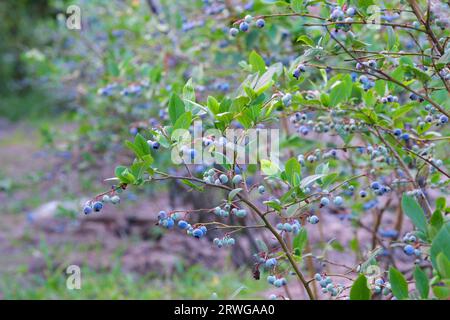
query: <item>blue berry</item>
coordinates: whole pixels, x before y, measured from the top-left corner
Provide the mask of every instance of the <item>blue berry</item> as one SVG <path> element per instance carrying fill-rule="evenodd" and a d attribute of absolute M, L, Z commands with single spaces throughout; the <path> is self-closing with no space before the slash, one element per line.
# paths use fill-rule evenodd
<path fill-rule="evenodd" d="M 157 150 L 160 148 L 160 143 L 155 141 L 151 144 L 152 149 Z"/>
<path fill-rule="evenodd" d="M 111 199 L 110 199 L 112 204 L 116 204 L 120 203 L 120 197 L 116 195 L 116 196 L 111 197 Z"/>
<path fill-rule="evenodd" d="M 104 205 L 100 202 L 95 202 L 93 205 L 93 210 L 96 212 L 98 212 L 102 210 L 103 206 Z"/>
<path fill-rule="evenodd" d="M 164 211 L 160 211 L 158 215 L 158 219 L 163 219 L 167 218 L 167 213 Z"/>
<path fill-rule="evenodd" d="M 274 284 L 274 283 L 276 279 L 276 277 L 272 275 L 269 275 L 267 278 L 267 280 L 269 284 Z"/>
<path fill-rule="evenodd" d="M 394 133 L 395 136 L 401 136 L 402 134 L 402 130 L 398 128 L 396 129 L 395 129 L 393 133 Z"/>
<path fill-rule="evenodd" d="M 83 211 L 86 216 L 87 215 L 91 213 L 92 213 L 92 207 L 87 205 L 83 208 Z"/>
<path fill-rule="evenodd" d="M 236 28 L 231 28 L 229 31 L 229 35 L 233 37 L 235 37 L 239 32 L 240 31 Z"/>
<path fill-rule="evenodd" d="M 415 250 L 413 246 L 411 245 L 406 245 L 403 249 L 403 250 L 405 254 L 411 256 L 409 255 L 413 255 L 415 252 Z"/>
<path fill-rule="evenodd" d="M 322 280 L 322 276 L 318 273 L 317 272 L 314 276 L 315 280 L 317 281 L 321 281 Z"/>
<path fill-rule="evenodd" d="M 357 13 L 356 12 L 355 8 L 351 7 L 349 7 L 346 11 L 346 12 L 349 16 L 353 16 Z"/>
<path fill-rule="evenodd" d="M 203 233 L 204 236 L 207 232 L 207 230 L 206 226 L 202 226 L 199 228 Z"/>
<path fill-rule="evenodd" d="M 242 181 L 242 176 L 240 175 L 235 175 L 232 180 L 232 183 L 235 184 L 240 184 Z"/>
<path fill-rule="evenodd" d="M 239 30 L 243 32 L 247 32 L 249 28 L 249 27 L 248 23 L 244 21 L 245 22 L 241 22 L 239 26 Z"/>
<path fill-rule="evenodd" d="M 337 206 L 341 206 L 343 204 L 343 200 L 342 197 L 338 196 L 333 199 L 333 203 Z"/>
<path fill-rule="evenodd" d="M 219 180 L 222 182 L 220 183 L 226 184 L 228 182 L 228 178 L 225 174 L 221 174 L 219 177 Z"/>
<path fill-rule="evenodd" d="M 365 198 L 367 196 L 367 192 L 365 190 L 361 190 L 359 194 L 362 198 Z"/>
<path fill-rule="evenodd" d="M 381 188 L 381 184 L 379 182 L 375 181 L 376 182 L 372 182 L 371 187 L 373 190 L 379 190 Z"/>
<path fill-rule="evenodd" d="M 262 19 L 258 19 L 256 22 L 256 26 L 259 28 L 263 28 L 265 25 L 265 21 Z"/>
<path fill-rule="evenodd" d="M 292 225 L 288 223 L 286 223 L 283 225 L 283 229 L 288 232 L 292 232 Z"/>
<path fill-rule="evenodd" d="M 271 268 L 277 265 L 277 260 L 275 258 L 271 258 L 267 260 L 266 260 L 265 264 L 266 268 Z"/>
<path fill-rule="evenodd" d="M 196 230 L 195 228 L 192 232 L 192 235 L 197 238 L 201 238 L 204 235 L 202 230 L 198 228 Z"/>
<path fill-rule="evenodd" d="M 258 192 L 261 194 L 263 194 L 265 191 L 265 187 L 262 185 L 261 184 L 258 188 Z"/>
<path fill-rule="evenodd" d="M 323 206 L 327 206 L 329 203 L 329 199 L 325 197 L 322 197 L 320 200 L 320 205 Z"/>
<path fill-rule="evenodd" d="M 444 115 L 441 115 L 439 119 L 439 121 L 443 124 L 447 123 L 448 121 L 448 117 Z"/>
<path fill-rule="evenodd" d="M 309 222 L 312 224 L 317 224 L 319 222 L 319 218 L 315 215 L 313 215 L 309 218 Z"/>
<path fill-rule="evenodd" d="M 283 285 L 283 281 L 280 279 L 278 279 L 274 281 L 274 285 L 277 287 L 282 287 Z"/>
<path fill-rule="evenodd" d="M 401 137 L 403 140 L 408 141 L 409 139 L 410 138 L 408 133 L 403 133 Z"/>
<path fill-rule="evenodd" d="M 188 227 L 188 223 L 186 221 L 182 220 L 181 219 L 178 223 L 178 227 L 182 229 L 186 229 Z"/>

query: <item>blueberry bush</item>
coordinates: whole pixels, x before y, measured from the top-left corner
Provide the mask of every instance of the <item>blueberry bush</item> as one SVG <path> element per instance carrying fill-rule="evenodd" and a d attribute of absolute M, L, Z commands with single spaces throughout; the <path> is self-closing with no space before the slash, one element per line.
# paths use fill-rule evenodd
<path fill-rule="evenodd" d="M 161 30 L 154 40 L 128 11 L 111 17 L 132 32 L 138 43 L 129 50 L 116 44 L 101 50 L 107 52 L 102 79 L 96 82 L 96 95 L 87 114 L 86 132 L 115 132 L 108 137 L 121 137 L 135 159 L 117 165 L 110 189 L 89 201 L 83 209 L 85 214 L 107 213 L 108 206 L 119 204 L 125 190 L 176 180 L 185 192 L 200 193 L 212 189 L 221 200 L 205 198 L 203 208 L 149 212 L 158 217 L 158 227 L 186 234 L 186 241 L 206 241 L 219 250 L 233 250 L 245 234 L 251 237 L 254 245 L 246 246 L 253 256 L 252 277 L 268 282 L 269 288 L 282 288 L 269 299 L 448 299 L 450 295 L 450 225 L 448 221 L 449 167 L 450 52 L 449 5 L 443 1 L 302 1 L 254 1 L 243 5 L 230 1 L 204 0 L 200 17 L 173 16 L 175 29 L 164 23 L 156 25 Z M 255 163 L 238 160 L 236 149 L 228 153 L 239 139 L 247 150 L 255 147 L 247 132 L 274 129 L 279 133 L 279 161 L 260 156 Z M 353 253 L 352 264 L 342 264 L 329 258 L 329 251 Z M 341 218 L 339 230 L 326 228 L 329 215 Z M 342 244 L 332 234 L 337 231 L 353 235 L 348 243 Z M 109 43 L 120 42 L 124 32 L 111 30 Z M 229 140 L 227 132 L 239 129 L 240 135 Z M 293 286 L 302 287 L 298 297 L 288 289 Z M 116 115 L 104 114 L 107 108 L 114 108 Z M 195 136 L 199 122 L 202 135 Z M 170 17 L 169 13 L 158 13 L 160 17 Z M 216 161 L 205 161 L 207 154 Z M 128 136 L 117 134 L 124 129 Z M 361 231 L 368 235 L 360 240 Z"/>

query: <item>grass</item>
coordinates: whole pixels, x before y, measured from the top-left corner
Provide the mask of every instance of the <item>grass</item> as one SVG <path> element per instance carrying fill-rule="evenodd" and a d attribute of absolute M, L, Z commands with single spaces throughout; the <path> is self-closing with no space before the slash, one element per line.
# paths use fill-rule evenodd
<path fill-rule="evenodd" d="M 109 271 L 95 271 L 86 267 L 81 269 L 81 290 L 70 290 L 66 288 L 66 282 L 67 276 L 63 270 L 57 270 L 45 276 L 39 275 L 27 275 L 23 267 L 22 271 L 23 277 L 19 280 L 15 277 L 4 275 L 0 280 L 0 290 L 3 299 L 210 299 L 215 298 L 226 299 L 230 298 L 241 299 L 258 299 L 262 298 L 261 292 L 267 287 L 264 281 L 256 281 L 247 275 L 242 275 L 237 271 L 224 273 L 208 270 L 200 266 L 194 266 L 177 273 L 171 278 L 163 279 L 154 274 L 144 276 L 125 272 L 118 266 Z"/>

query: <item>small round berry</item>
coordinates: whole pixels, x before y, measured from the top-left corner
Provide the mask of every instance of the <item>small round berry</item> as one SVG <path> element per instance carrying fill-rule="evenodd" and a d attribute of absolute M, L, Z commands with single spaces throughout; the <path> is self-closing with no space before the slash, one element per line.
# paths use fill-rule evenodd
<path fill-rule="evenodd" d="M 262 19 L 258 19 L 256 22 L 256 26 L 259 28 L 263 28 L 265 25 L 265 21 Z"/>
<path fill-rule="evenodd" d="M 95 202 L 93 205 L 93 210 L 96 212 L 98 212 L 102 210 L 103 206 L 104 205 L 100 202 Z"/>
<path fill-rule="evenodd" d="M 192 233 L 192 235 L 196 238 L 200 238 L 204 235 L 202 230 L 198 228 L 196 229 L 194 229 Z"/>
<path fill-rule="evenodd" d="M 320 205 L 323 206 L 327 206 L 329 203 L 329 199 L 326 197 L 322 197 L 320 200 Z"/>
<path fill-rule="evenodd" d="M 174 227 L 174 220 L 171 218 L 167 218 L 166 221 L 167 221 L 166 226 L 166 228 L 171 229 Z"/>
<path fill-rule="evenodd" d="M 83 209 L 84 214 L 87 215 L 91 213 L 92 213 L 92 207 L 88 205 L 86 205 Z"/>
<path fill-rule="evenodd" d="M 274 284 L 274 283 L 276 279 L 276 277 L 272 275 L 269 275 L 267 278 L 267 280 L 269 284 Z"/>
<path fill-rule="evenodd" d="M 271 258 L 267 260 L 266 260 L 265 264 L 266 268 L 271 268 L 277 265 L 277 260 L 275 258 Z"/>
<path fill-rule="evenodd" d="M 241 22 L 239 26 L 239 30 L 243 32 L 247 32 L 249 30 L 249 26 L 247 22 L 243 21 L 245 22 Z"/>
<path fill-rule="evenodd" d="M 283 281 L 280 279 L 278 279 L 274 281 L 274 285 L 279 288 L 280 287 L 284 286 L 283 285 Z"/>
<path fill-rule="evenodd" d="M 342 197 L 338 196 L 337 196 L 333 199 L 333 203 L 337 206 L 341 206 L 343 204 L 343 200 Z"/>
<path fill-rule="evenodd" d="M 120 197 L 116 195 L 116 196 L 111 197 L 111 202 L 112 204 L 116 204 L 120 203 Z"/>
<path fill-rule="evenodd" d="M 283 225 L 283 229 L 287 232 L 292 232 L 292 225 L 288 223 L 286 223 Z"/>
<path fill-rule="evenodd" d="M 160 148 L 160 143 L 155 141 L 151 144 L 152 149 L 157 150 Z"/>
<path fill-rule="evenodd" d="M 244 209 L 239 209 L 241 210 L 237 210 L 236 215 L 236 216 L 240 218 L 244 218 L 247 214 L 247 211 Z"/>
<path fill-rule="evenodd" d="M 225 174 L 221 174 L 219 177 L 221 183 L 226 184 L 228 182 L 228 178 Z"/>
<path fill-rule="evenodd" d="M 242 176 L 240 175 L 235 175 L 232 180 L 232 183 L 235 184 L 240 184 L 242 181 Z"/>
<path fill-rule="evenodd" d="M 401 136 L 401 137 L 404 141 L 408 141 L 409 139 L 410 138 L 408 133 L 403 133 Z"/>
<path fill-rule="evenodd" d="M 236 37 L 239 32 L 240 31 L 236 28 L 231 28 L 229 31 L 229 35 L 232 37 Z"/>
<path fill-rule="evenodd" d="M 411 245 L 406 245 L 403 249 L 403 250 L 405 254 L 411 256 L 409 255 L 413 255 L 415 252 L 415 250 L 413 246 Z"/>
<path fill-rule="evenodd" d="M 188 227 L 188 223 L 186 221 L 182 220 L 181 219 L 178 223 L 178 227 L 182 229 L 187 229 Z"/>
<path fill-rule="evenodd" d="M 254 18 L 250 15 L 246 15 L 244 18 L 244 21 L 247 23 L 251 23 L 253 19 Z"/>
<path fill-rule="evenodd" d="M 402 130 L 398 128 L 396 129 L 395 129 L 393 133 L 394 133 L 394 135 L 399 137 L 400 136 L 402 135 Z"/>
<path fill-rule="evenodd" d="M 315 280 L 317 281 L 321 281 L 322 280 L 322 276 L 318 273 L 317 272 L 314 276 Z"/>
<path fill-rule="evenodd" d="M 261 194 L 263 194 L 265 191 L 265 187 L 262 185 L 261 184 L 258 188 L 258 192 Z"/>
<path fill-rule="evenodd" d="M 365 190 L 361 190 L 359 194 L 361 196 L 359 197 L 365 198 L 367 196 L 367 192 Z"/>
<path fill-rule="evenodd" d="M 107 203 L 109 203 L 111 201 L 111 197 L 110 199 L 109 195 L 104 195 L 102 198 L 102 202 Z"/>
<path fill-rule="evenodd" d="M 276 300 L 277 298 L 278 297 L 274 294 L 271 294 L 269 297 L 270 300 Z"/>
<path fill-rule="evenodd" d="M 372 181 L 371 188 L 374 190 L 379 190 L 381 188 L 381 184 L 379 182 L 375 181 L 373 183 Z"/>
<path fill-rule="evenodd" d="M 384 280 L 380 278 L 379 278 L 377 279 L 376 279 L 374 283 L 376 284 L 374 285 L 380 286 L 384 285 Z"/>
<path fill-rule="evenodd" d="M 315 215 L 313 215 L 309 218 L 309 222 L 312 224 L 317 224 L 319 222 L 319 218 Z"/>
<path fill-rule="evenodd" d="M 448 122 L 448 117 L 445 115 L 441 115 L 439 119 L 440 123 L 444 124 Z"/>

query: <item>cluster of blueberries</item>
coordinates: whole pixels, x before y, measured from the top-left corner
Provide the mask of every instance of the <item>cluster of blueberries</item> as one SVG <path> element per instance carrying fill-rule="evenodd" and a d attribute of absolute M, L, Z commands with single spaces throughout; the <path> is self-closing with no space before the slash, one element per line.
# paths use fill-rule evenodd
<path fill-rule="evenodd" d="M 334 284 L 332 279 L 328 276 L 324 276 L 318 273 L 314 274 L 314 279 L 318 282 L 322 289 L 322 293 L 330 293 L 333 297 L 338 295 L 344 288 L 345 287 L 341 284 L 336 285 Z"/>
<path fill-rule="evenodd" d="M 235 239 L 231 237 L 227 236 L 226 236 L 221 239 L 217 238 L 214 238 L 213 243 L 219 248 L 230 246 L 233 246 L 235 243 Z"/>
<path fill-rule="evenodd" d="M 187 234 L 196 238 L 201 238 L 207 234 L 207 228 L 203 225 L 198 227 L 194 227 L 185 220 L 180 220 L 180 216 L 177 212 L 169 216 L 165 211 L 160 211 L 158 215 L 158 220 L 159 218 L 158 224 L 168 229 L 172 229 L 175 225 L 175 222 L 178 221 L 177 225 L 180 229 L 185 230 Z"/>
<path fill-rule="evenodd" d="M 276 226 L 276 228 L 281 231 L 292 232 L 293 232 L 294 235 L 296 235 L 300 232 L 301 226 L 300 222 L 296 219 L 291 222 L 279 223 Z"/>
<path fill-rule="evenodd" d="M 402 239 L 406 244 L 403 248 L 404 253 L 409 256 L 415 256 L 419 259 L 422 255 L 422 251 L 413 244 L 418 244 L 418 240 L 417 238 L 414 234 L 410 233 L 406 233 Z"/>
<path fill-rule="evenodd" d="M 99 212 L 103 209 L 104 205 L 104 204 L 109 203 L 116 204 L 120 203 L 120 197 L 117 195 L 110 196 L 108 195 L 103 195 L 102 199 L 98 201 L 92 202 L 91 201 L 87 203 L 86 204 L 83 209 L 84 214 L 88 215 L 89 214 L 93 212 Z"/>
<path fill-rule="evenodd" d="M 287 281 L 285 277 L 278 278 L 274 275 L 269 275 L 267 278 L 268 283 L 272 285 L 273 285 L 278 288 L 283 286 L 287 284 Z"/>
<path fill-rule="evenodd" d="M 265 22 L 264 19 L 260 18 L 255 20 L 251 15 L 246 15 L 242 22 L 239 25 L 239 29 L 234 27 L 229 30 L 229 35 L 233 37 L 236 37 L 240 30 L 242 32 L 246 32 L 250 29 L 250 25 L 254 23 L 255 26 L 259 28 L 263 28 L 265 26 Z"/>
<path fill-rule="evenodd" d="M 345 14 L 343 10 L 340 6 L 336 6 L 331 10 L 330 19 L 331 20 L 335 22 L 346 22 L 341 24 L 337 23 L 336 26 L 336 30 L 340 29 L 341 27 L 344 31 L 348 31 L 350 30 L 351 22 L 353 22 L 353 18 L 352 18 L 356 13 L 356 9 L 352 7 L 348 7 L 345 11 Z"/>
<path fill-rule="evenodd" d="M 382 278 L 377 278 L 371 286 L 372 289 L 375 294 L 377 294 L 381 293 L 386 296 L 391 292 L 391 286 L 389 282 L 385 282 Z"/>
<path fill-rule="evenodd" d="M 243 218 L 247 216 L 247 210 L 243 209 L 233 208 L 232 209 L 230 204 L 225 204 L 222 208 L 218 206 L 215 208 L 214 209 L 214 213 L 216 216 L 225 218 L 229 217 L 230 214 L 232 214 L 239 218 Z"/>
<path fill-rule="evenodd" d="M 324 159 L 335 158 L 337 157 L 337 151 L 334 149 L 324 152 L 323 153 L 320 149 L 316 149 L 312 154 L 308 155 L 306 159 L 309 163 L 313 163 L 322 158 Z M 302 165 L 300 166 L 305 166 L 306 164 L 305 159 L 305 155 L 301 154 L 297 156 L 297 158 L 298 162 Z"/>

